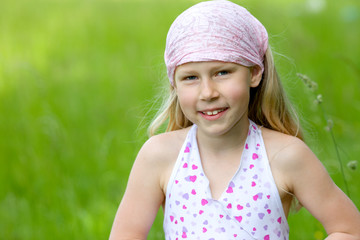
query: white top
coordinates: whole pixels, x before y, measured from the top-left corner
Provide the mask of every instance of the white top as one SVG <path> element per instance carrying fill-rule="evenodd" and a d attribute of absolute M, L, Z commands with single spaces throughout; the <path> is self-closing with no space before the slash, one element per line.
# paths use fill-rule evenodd
<path fill-rule="evenodd" d="M 286 217 L 284 213 L 281 201 L 270 167 L 260 129 L 250 120 L 249 130 L 242 155 L 239 168 L 218 200 L 212 198 L 208 179 L 203 170 L 196 138 L 197 126 L 193 125 L 188 134 L 177 159 L 167 187 L 164 223 L 165 240 L 193 239 L 210 240 L 236 239 L 247 240 L 252 239 L 271 240 L 276 239 L 287 240 L 289 236 L 289 229 Z"/>

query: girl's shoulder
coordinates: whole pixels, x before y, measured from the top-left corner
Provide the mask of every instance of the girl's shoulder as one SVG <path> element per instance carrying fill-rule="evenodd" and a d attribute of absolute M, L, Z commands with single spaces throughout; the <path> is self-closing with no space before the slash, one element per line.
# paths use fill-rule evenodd
<path fill-rule="evenodd" d="M 159 183 L 164 193 L 166 192 L 166 188 L 168 180 L 170 177 L 172 170 L 182 146 L 185 140 L 190 127 L 184 129 L 168 132 L 153 136 L 147 140 L 141 149 L 138 155 L 138 159 L 142 162 L 142 166 L 150 171 L 155 175 L 159 176 Z"/>
<path fill-rule="evenodd" d="M 160 171 L 166 171 L 166 169 L 171 168 L 175 162 L 183 144 L 186 138 L 187 134 L 190 129 L 190 127 L 182 129 L 168 132 L 167 132 L 152 136 L 146 141 L 140 150 L 138 154 L 138 158 L 142 159 L 143 162 L 148 166 L 156 166 L 160 168 Z"/>
<path fill-rule="evenodd" d="M 288 151 L 292 152 L 295 150 L 304 150 L 304 148 L 308 149 L 307 145 L 300 139 L 296 137 L 273 130 L 266 128 L 261 128 L 262 132 L 262 136 L 265 144 L 268 155 L 272 156 L 281 152 Z"/>
<path fill-rule="evenodd" d="M 265 128 L 262 128 L 262 134 L 264 141 L 266 150 L 271 168 L 275 179 L 279 179 L 279 183 L 283 183 L 286 185 L 278 184 L 282 187 L 290 191 L 292 191 L 291 187 L 287 184 L 285 184 L 289 182 L 288 179 L 293 177 L 296 173 L 305 171 L 321 164 L 315 155 L 309 147 L 300 139 L 294 136 L 289 135 Z"/>
<path fill-rule="evenodd" d="M 296 137 L 273 130 L 265 128 L 262 128 L 262 134 L 270 164 L 279 164 L 284 165 L 290 167 L 296 167 L 296 164 L 300 163 L 305 164 L 310 155 L 312 156 L 310 157 L 316 159 L 315 155 L 314 155 L 309 147 L 300 139 Z"/>
<path fill-rule="evenodd" d="M 167 132 L 152 136 L 145 143 L 143 147 L 144 151 L 148 152 L 148 154 L 154 155 L 157 157 L 162 157 L 169 158 L 167 157 L 176 154 L 176 156 L 179 152 L 184 142 L 188 132 L 190 129 L 190 127 L 182 129 L 168 132 Z"/>

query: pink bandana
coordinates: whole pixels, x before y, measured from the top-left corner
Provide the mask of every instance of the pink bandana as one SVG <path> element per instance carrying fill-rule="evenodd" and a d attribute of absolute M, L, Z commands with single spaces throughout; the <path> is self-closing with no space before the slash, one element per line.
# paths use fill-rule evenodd
<path fill-rule="evenodd" d="M 244 8 L 234 3 L 224 0 L 214 0 L 212 1 L 202 2 L 191 7 L 178 16 L 171 26 L 166 39 L 165 62 L 169 79 L 172 85 L 174 80 L 174 75 L 176 67 L 182 64 L 190 62 L 211 61 L 233 62 L 248 67 L 256 65 L 260 66 L 263 72 L 264 67 L 263 62 L 265 53 L 268 46 L 268 35 L 264 26 Z"/>

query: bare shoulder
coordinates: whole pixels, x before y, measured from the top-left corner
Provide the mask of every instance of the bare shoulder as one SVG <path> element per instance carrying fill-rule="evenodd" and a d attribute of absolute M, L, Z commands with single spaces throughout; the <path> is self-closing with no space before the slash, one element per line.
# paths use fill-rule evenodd
<path fill-rule="evenodd" d="M 359 239 L 360 231 L 358 227 L 360 223 L 360 214 L 356 207 L 351 201 L 336 185 L 332 180 L 325 168 L 321 162 L 304 142 L 298 138 L 267 129 L 263 129 L 263 137 L 269 157 L 272 172 L 277 186 L 293 194 L 306 209 L 316 218 L 321 222 L 329 236 L 339 237 L 339 239 Z M 288 203 L 285 196 L 285 202 L 282 197 L 283 205 L 288 209 Z M 358 238 L 351 238 L 350 235 L 356 237 Z"/>
<path fill-rule="evenodd" d="M 168 132 L 153 136 L 146 141 L 140 151 L 139 154 L 147 156 L 147 158 L 152 160 L 161 162 L 166 161 L 173 156 L 178 154 L 183 143 L 189 130 L 189 128 Z"/>
<path fill-rule="evenodd" d="M 190 127 L 184 129 L 168 132 L 153 136 L 146 141 L 139 152 L 137 159 L 137 161 L 142 162 L 142 165 L 155 173 L 159 176 L 159 180 L 161 188 L 165 192 L 168 180 L 170 177 L 172 170 L 182 146 L 184 142 Z"/>
<path fill-rule="evenodd" d="M 265 128 L 262 129 L 263 137 L 266 147 L 270 163 L 275 164 L 283 165 L 285 167 L 293 168 L 297 169 L 299 164 L 303 165 L 312 161 L 318 160 L 309 147 L 300 139 L 294 136 L 289 135 Z"/>
<path fill-rule="evenodd" d="M 278 180 L 279 186 L 287 191 L 293 193 L 294 191 L 293 186 L 291 179 L 299 175 L 307 171 L 305 169 L 314 168 L 323 168 L 322 164 L 308 146 L 300 139 L 294 136 L 292 136 L 269 129 L 264 128 L 262 129 L 263 137 L 267 152 L 269 160 L 275 180 L 279 179 Z"/>
<path fill-rule="evenodd" d="M 189 129 L 184 129 L 177 131 L 169 132 L 152 137 L 145 142 L 138 154 L 131 171 L 125 193 L 118 209 L 112 230 L 110 239 L 145 239 L 152 225 L 160 206 L 164 203 L 165 197 L 165 192 L 168 176 L 171 171 L 173 165 L 176 161 L 178 153 Z M 146 201 L 143 199 L 146 195 Z"/>

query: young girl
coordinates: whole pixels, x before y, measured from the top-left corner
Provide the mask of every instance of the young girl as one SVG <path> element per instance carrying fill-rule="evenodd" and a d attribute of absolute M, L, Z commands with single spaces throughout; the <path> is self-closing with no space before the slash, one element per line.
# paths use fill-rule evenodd
<path fill-rule="evenodd" d="M 227 0 L 218 0 L 199 3 L 188 9 L 175 20 L 168 33 L 165 54 L 165 61 L 170 82 L 170 96 L 163 109 L 150 127 L 152 135 L 163 122 L 168 121 L 167 132 L 150 138 L 141 149 L 133 166 L 126 191 L 115 218 L 110 239 L 146 239 L 160 205 L 164 210 L 164 230 L 166 240 L 185 239 L 242 239 L 289 239 L 287 217 L 294 197 L 322 223 L 328 234 L 328 239 L 360 239 L 360 213 L 348 197 L 333 183 L 322 164 L 303 142 L 299 124 L 285 96 L 273 63 L 273 58 L 268 43 L 268 36 L 265 27 L 245 9 Z"/>

